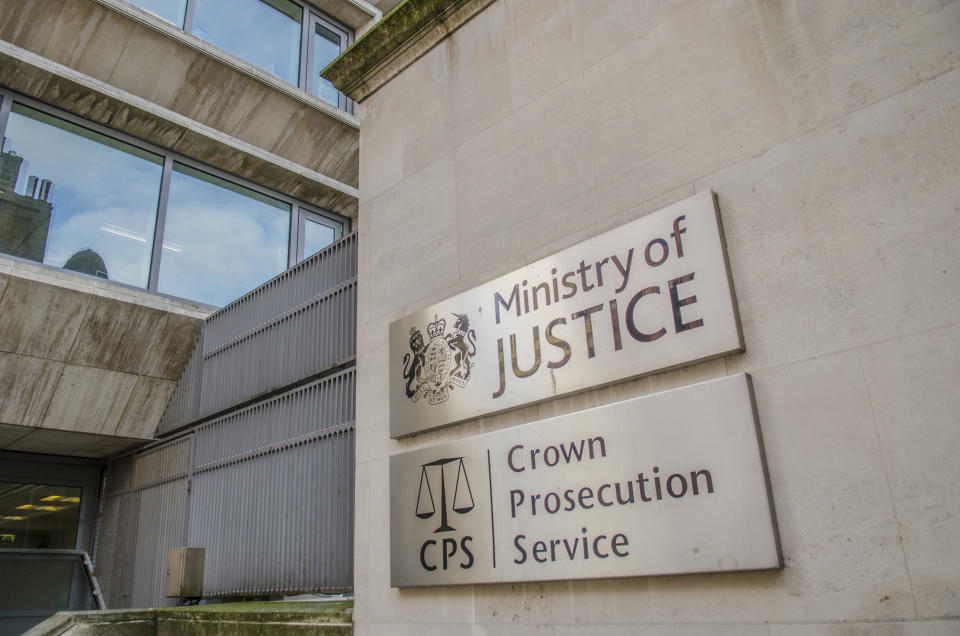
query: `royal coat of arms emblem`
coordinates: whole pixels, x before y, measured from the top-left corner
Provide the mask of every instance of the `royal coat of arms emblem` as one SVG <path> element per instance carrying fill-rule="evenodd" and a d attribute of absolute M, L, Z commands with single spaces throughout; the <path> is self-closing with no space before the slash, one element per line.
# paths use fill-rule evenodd
<path fill-rule="evenodd" d="M 465 314 L 454 314 L 453 332 L 446 333 L 446 319 L 436 317 L 426 328 L 428 340 L 425 344 L 422 332 L 411 326 L 409 343 L 411 351 L 403 356 L 403 375 L 406 382 L 406 397 L 417 403 L 422 397 L 428 405 L 439 404 L 446 401 L 454 387 L 464 387 L 469 382 L 471 369 L 474 365 L 472 358 L 476 352 L 476 333 L 469 325 L 469 317 Z"/>

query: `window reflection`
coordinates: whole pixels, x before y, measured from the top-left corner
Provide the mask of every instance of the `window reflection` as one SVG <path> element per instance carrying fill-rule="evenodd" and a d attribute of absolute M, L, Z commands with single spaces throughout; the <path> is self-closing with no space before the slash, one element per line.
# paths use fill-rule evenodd
<path fill-rule="evenodd" d="M 339 93 L 332 83 L 318 74 L 331 62 L 339 56 L 342 49 L 342 43 L 341 36 L 320 23 L 316 21 L 313 38 L 313 94 L 335 106 L 339 106 Z"/>
<path fill-rule="evenodd" d="M 132 4 L 148 11 L 153 14 L 174 24 L 178 27 L 183 27 L 187 0 L 127 0 Z"/>
<path fill-rule="evenodd" d="M 289 0 L 234 0 L 227 2 L 220 0 L 196 0 L 191 32 L 209 42 L 294 85 L 298 85 L 301 32 L 302 8 Z"/>
<path fill-rule="evenodd" d="M 147 285 L 162 167 L 162 157 L 15 103 L 10 114 L 0 157 L 0 251 L 17 256 L 141 287 Z"/>
<path fill-rule="evenodd" d="M 81 493 L 81 488 L 32 484 L 0 482 L 0 549 L 74 549 L 76 545 Z"/>
<path fill-rule="evenodd" d="M 172 173 L 157 291 L 218 306 L 225 305 L 286 269 L 290 214 L 290 205 L 180 164 L 175 163 Z"/>
<path fill-rule="evenodd" d="M 304 249 L 303 254 L 304 258 L 308 257 L 332 243 L 335 238 L 335 231 L 332 227 L 304 218 L 304 234 L 303 239 Z"/>

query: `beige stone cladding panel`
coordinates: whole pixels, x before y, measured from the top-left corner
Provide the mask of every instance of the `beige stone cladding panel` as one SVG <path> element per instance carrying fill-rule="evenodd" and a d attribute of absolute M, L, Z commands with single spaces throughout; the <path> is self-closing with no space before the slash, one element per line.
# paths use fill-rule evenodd
<path fill-rule="evenodd" d="M 445 40 L 405 70 L 401 78 L 383 86 L 370 101 L 375 106 L 357 105 L 361 128 L 361 203 L 374 198 L 406 177 L 438 160 L 459 144 L 471 138 L 512 113 L 507 52 L 509 42 L 507 17 L 502 3 L 494 3 L 457 31 L 457 37 Z"/>
<path fill-rule="evenodd" d="M 960 52 L 955 35 L 960 27 L 960 3 L 919 2 L 875 2 L 867 4 L 818 0 L 759 2 L 744 0 L 693 1 L 676 13 L 663 12 L 661 25 L 585 70 L 591 117 L 590 131 L 595 140 L 597 171 L 605 207 L 615 212 L 742 159 L 763 152 L 779 142 L 899 92 L 956 66 Z"/>
<path fill-rule="evenodd" d="M 798 625 L 766 624 L 722 624 L 716 623 L 675 625 L 663 624 L 636 624 L 632 625 L 596 624 L 559 625 L 547 624 L 523 625 L 478 625 L 455 623 L 418 624 L 399 622 L 361 623 L 354 626 L 354 633 L 358 636 L 447 636 L 451 634 L 466 636 L 957 636 L 956 621 L 937 621 L 909 622 L 896 621 L 878 622 L 813 623 Z"/>
<path fill-rule="evenodd" d="M 730 358 L 732 371 L 769 366 L 950 324 L 960 310 L 960 296 L 947 290 L 960 289 L 960 213 L 960 153 L 954 141 L 934 84 L 929 82 L 783 144 L 756 159 L 749 160 L 697 182 L 698 188 L 712 188 L 718 196 L 747 347 L 744 355 Z"/>
<path fill-rule="evenodd" d="M 864 347 L 861 358 L 909 569 L 918 612 L 921 617 L 957 616 L 960 612 L 960 558 L 957 541 L 960 534 L 960 500 L 956 486 L 960 479 L 960 465 L 956 455 L 960 447 L 960 393 L 957 389 L 957 373 L 960 368 L 960 323 L 949 327 Z"/>
<path fill-rule="evenodd" d="M 956 69 L 937 78 L 936 84 L 940 98 L 950 123 L 955 142 L 960 148 L 960 69 Z M 960 212 L 960 202 L 955 207 L 955 211 Z"/>
<path fill-rule="evenodd" d="M 960 3 L 940 1 L 843 3 L 825 1 L 667 0 L 649 3 L 502 0 L 492 5 L 362 104 L 361 233 L 368 235 L 369 253 L 361 256 L 361 322 L 358 343 L 357 524 L 357 633 L 581 634 L 922 635 L 956 633 L 957 623 L 932 620 L 960 614 L 950 572 L 956 571 L 955 506 L 947 489 L 957 478 L 949 453 L 955 449 L 956 332 L 960 183 L 960 71 L 947 72 L 959 63 Z M 741 370 L 753 374 L 787 568 L 774 572 L 422 590 L 392 590 L 385 568 L 389 558 L 386 494 L 387 455 Z M 383 364 L 388 324 L 407 313 L 709 187 L 717 192 L 743 321 L 746 353 L 397 441 L 389 440 L 386 389 L 396 372 Z M 467 121 L 471 68 L 478 74 L 475 128 Z M 539 33 L 496 52 L 502 26 L 511 39 Z M 445 100 L 441 106 L 417 104 L 426 95 Z M 480 51 L 502 75 L 487 74 Z"/>
<path fill-rule="evenodd" d="M 588 116 L 581 79 L 576 77 L 457 148 L 456 157 L 457 204 L 460 221 L 461 263 L 468 280 L 478 283 L 530 262 L 531 251 L 575 232 L 585 224 L 589 225 L 599 214 L 594 166 L 591 160 L 593 141 L 587 132 Z"/>
<path fill-rule="evenodd" d="M 651 599 L 654 622 L 749 622 L 755 619 L 775 621 L 914 619 L 913 599 L 883 459 L 872 418 L 872 410 L 857 351 L 853 350 L 752 373 L 785 566 L 782 571 L 651 579 Z"/>
<path fill-rule="evenodd" d="M 370 216 L 372 227 L 369 237 L 373 276 L 370 281 L 371 309 L 374 315 L 382 315 L 404 306 L 411 309 L 437 288 L 444 288 L 461 278 L 458 254 L 456 202 L 454 191 L 454 166 L 450 159 L 436 162 L 364 205 L 364 213 Z"/>

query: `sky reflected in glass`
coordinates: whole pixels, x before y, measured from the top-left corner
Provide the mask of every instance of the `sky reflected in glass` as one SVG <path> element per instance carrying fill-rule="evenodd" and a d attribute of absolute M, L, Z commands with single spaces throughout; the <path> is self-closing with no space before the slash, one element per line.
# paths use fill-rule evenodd
<path fill-rule="evenodd" d="M 232 0 L 228 2 L 221 0 L 196 0 L 191 31 L 196 35 L 222 49 L 294 85 L 298 85 L 302 11 L 300 6 L 288 0 Z"/>
<path fill-rule="evenodd" d="M 308 219 L 304 219 L 304 258 L 308 257 L 332 243 L 335 238 L 335 229 Z"/>
<path fill-rule="evenodd" d="M 99 254 L 107 267 L 106 277 L 111 280 L 143 287 L 147 286 L 162 168 L 161 157 L 15 103 L 8 121 L 4 151 L 13 151 L 23 158 L 14 193 L 25 195 L 30 175 L 53 181 L 53 186 L 48 200 L 52 205 L 52 214 L 45 246 L 44 263 L 62 268 L 76 252 L 89 249 Z"/>
<path fill-rule="evenodd" d="M 172 174 L 158 284 L 159 292 L 219 306 L 225 305 L 253 289 L 286 269 L 290 215 L 290 205 L 179 164 L 175 163 Z"/>
<path fill-rule="evenodd" d="M 314 94 L 325 101 L 338 107 L 339 93 L 332 83 L 319 75 L 326 66 L 340 55 L 341 49 L 341 36 L 317 22 L 313 36 L 314 82 Z"/>
<path fill-rule="evenodd" d="M 127 0 L 128 2 L 172 23 L 181 28 L 183 27 L 186 8 L 187 0 Z"/>

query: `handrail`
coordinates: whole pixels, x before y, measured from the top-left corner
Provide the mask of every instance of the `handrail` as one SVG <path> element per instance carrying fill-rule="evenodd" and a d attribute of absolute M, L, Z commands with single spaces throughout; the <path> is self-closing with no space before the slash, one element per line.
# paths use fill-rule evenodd
<path fill-rule="evenodd" d="M 0 558 L 6 554 L 50 556 L 50 555 L 71 556 L 79 557 L 86 573 L 91 592 L 99 610 L 103 610 L 107 609 L 106 604 L 95 573 L 93 564 L 88 553 L 84 550 L 56 549 L 43 549 L 12 548 L 8 549 L 0 549 Z"/>

